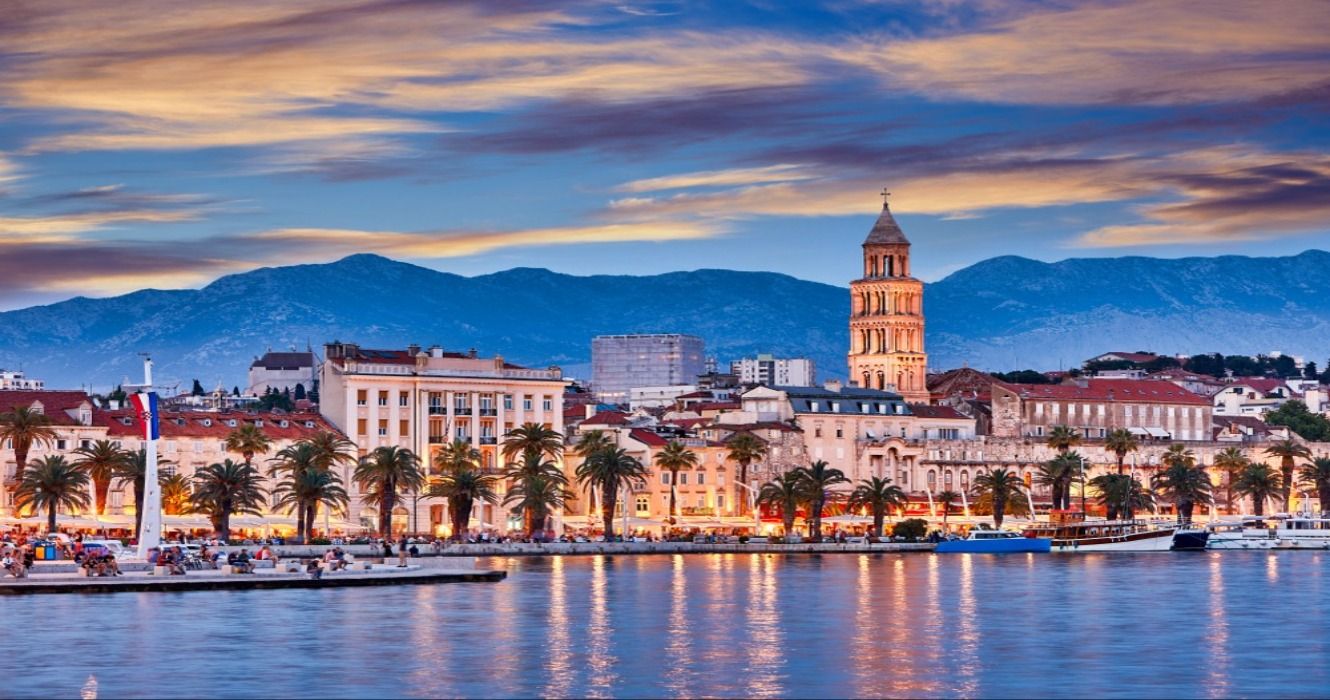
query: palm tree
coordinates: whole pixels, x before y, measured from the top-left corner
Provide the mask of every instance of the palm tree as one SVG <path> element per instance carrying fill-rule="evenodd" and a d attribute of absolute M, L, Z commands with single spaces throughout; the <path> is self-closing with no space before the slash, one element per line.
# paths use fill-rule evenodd
<path fill-rule="evenodd" d="M 129 453 L 110 440 L 98 440 L 88 446 L 76 449 L 73 453 L 79 457 L 73 462 L 74 466 L 88 474 L 93 484 L 94 490 L 95 512 L 100 515 L 105 515 L 108 502 L 108 497 L 112 481 L 122 468 L 125 461 L 130 457 Z"/>
<path fill-rule="evenodd" d="M 544 530 L 548 516 L 552 509 L 562 507 L 571 494 L 567 492 L 568 479 L 555 461 L 544 459 L 545 453 L 529 450 L 522 453 L 521 460 L 514 466 L 511 462 L 504 473 L 512 489 L 518 489 L 523 495 L 515 499 L 505 498 L 504 504 L 521 501 L 520 513 L 523 519 L 523 528 L 529 538 L 538 530 Z M 547 500 L 541 500 L 536 494 L 547 496 Z"/>
<path fill-rule="evenodd" d="M 362 502 L 376 505 L 379 510 L 379 534 L 384 537 L 391 537 L 391 520 L 399 495 L 404 492 L 417 491 L 425 485 L 426 480 L 418 458 L 411 450 L 392 446 L 384 446 L 376 449 L 369 455 L 361 459 L 354 472 L 353 479 L 362 489 Z"/>
<path fill-rule="evenodd" d="M 794 522 L 799 506 L 805 503 L 807 495 L 804 480 L 795 469 L 780 475 L 768 483 L 762 486 L 755 500 L 760 505 L 766 505 L 778 510 L 781 514 L 786 539 L 794 535 Z M 880 536 L 880 526 L 878 530 Z"/>
<path fill-rule="evenodd" d="M 1070 509 L 1070 485 L 1075 478 L 1080 465 L 1080 456 L 1074 452 L 1065 452 L 1044 463 L 1040 464 L 1038 468 L 1038 475 L 1036 479 L 1039 484 L 1050 488 L 1052 505 L 1053 510 Z"/>
<path fill-rule="evenodd" d="M 1299 476 L 1302 482 L 1316 491 L 1322 515 L 1330 514 L 1330 458 L 1321 457 L 1315 459 L 1301 468 Z"/>
<path fill-rule="evenodd" d="M 290 470 L 285 479 L 275 486 L 271 494 L 274 508 L 285 510 L 295 509 L 298 513 L 298 536 L 308 543 L 312 535 L 315 519 L 306 515 L 310 509 L 322 505 L 333 511 L 344 511 L 349 504 L 349 496 L 343 485 L 342 477 L 333 470 L 308 468 Z"/>
<path fill-rule="evenodd" d="M 1225 503 L 1228 510 L 1232 514 L 1234 507 L 1234 482 L 1250 461 L 1242 449 L 1237 447 L 1229 447 L 1214 456 L 1214 467 L 1222 470 L 1225 474 Z"/>
<path fill-rule="evenodd" d="M 226 458 L 222 463 L 214 463 L 197 470 L 194 476 L 194 492 L 190 501 L 194 510 L 207 515 L 221 539 L 230 540 L 230 517 L 234 514 L 248 514 L 259 515 L 268 493 L 262 486 L 263 478 L 260 472 L 248 463 L 236 463 Z"/>
<path fill-rule="evenodd" d="M 601 493 L 602 515 L 606 542 L 613 538 L 613 522 L 619 489 L 645 480 L 648 474 L 647 470 L 640 461 L 630 455 L 623 448 L 605 448 L 592 453 L 576 470 L 577 481 L 585 487 L 596 487 Z"/>
<path fill-rule="evenodd" d="M 512 461 L 518 456 L 529 452 L 556 460 L 562 455 L 564 447 L 564 438 L 562 434 L 538 423 L 528 422 L 506 434 L 501 451 L 506 460 Z"/>
<path fill-rule="evenodd" d="M 146 450 L 141 448 L 135 452 L 126 452 L 125 458 L 118 466 L 114 476 L 119 486 L 129 485 L 134 499 L 135 509 L 135 538 L 139 537 L 141 533 L 141 526 L 145 500 L 147 464 Z M 158 464 L 159 468 L 173 464 L 172 462 L 159 460 Z"/>
<path fill-rule="evenodd" d="M 11 411 L 0 415 L 0 443 L 9 440 L 15 456 L 17 478 L 21 479 L 26 470 L 26 465 L 29 452 L 33 445 L 54 443 L 58 438 L 57 432 L 51 427 L 52 423 L 51 419 L 40 411 L 27 407 L 17 407 Z"/>
<path fill-rule="evenodd" d="M 728 451 L 727 458 L 739 464 L 739 475 L 738 483 L 748 486 L 748 469 L 753 462 L 767 459 L 767 447 L 766 443 L 749 432 L 738 432 L 729 439 L 726 444 Z M 739 499 L 739 506 L 738 515 L 742 516 L 747 513 L 748 493 L 736 493 Z"/>
<path fill-rule="evenodd" d="M 986 507 L 991 509 L 996 527 L 1001 528 L 1006 513 L 1010 510 L 1015 514 L 1021 510 L 1017 496 L 1022 495 L 1020 489 L 1024 485 L 1019 475 L 1004 468 L 998 468 L 991 471 L 978 474 L 973 481 L 972 489 L 977 496 L 976 507 Z"/>
<path fill-rule="evenodd" d="M 1078 445 L 1081 441 L 1081 433 L 1066 425 L 1059 425 L 1052 428 L 1047 438 L 1047 445 L 1052 448 L 1056 449 L 1059 453 L 1065 454 L 1074 446 Z"/>
<path fill-rule="evenodd" d="M 49 455 L 38 460 L 24 469 L 14 494 L 14 505 L 20 509 L 30 508 L 35 511 L 47 510 L 48 532 L 57 532 L 57 511 L 59 507 L 82 509 L 90 506 L 87 490 L 89 479 L 88 474 L 69 463 L 60 455 Z"/>
<path fill-rule="evenodd" d="M 809 508 L 808 523 L 812 541 L 821 542 L 821 532 L 822 510 L 832 494 L 828 488 L 833 485 L 850 481 L 842 471 L 831 467 L 827 462 L 819 460 L 806 467 L 801 467 L 795 470 L 803 482 Z"/>
<path fill-rule="evenodd" d="M 1283 493 L 1282 477 L 1281 473 L 1263 462 L 1249 462 L 1238 475 L 1233 487 L 1236 493 L 1251 498 L 1253 502 L 1254 514 L 1258 516 L 1263 516 L 1266 501 L 1277 497 Z"/>
<path fill-rule="evenodd" d="M 1090 484 L 1099 494 L 1097 500 L 1105 507 L 1107 518 L 1111 520 L 1122 519 L 1129 520 L 1133 518 L 1136 511 L 1152 508 L 1154 503 L 1153 495 L 1143 487 L 1140 481 L 1127 474 L 1103 474 L 1090 480 Z"/>
<path fill-rule="evenodd" d="M 1280 458 L 1280 464 L 1283 506 L 1284 512 L 1289 512 L 1291 508 L 1291 500 L 1294 477 L 1295 460 L 1311 459 L 1311 454 L 1307 447 L 1299 443 L 1294 438 L 1290 438 L 1275 442 L 1263 452 L 1268 456 L 1276 456 Z"/>
<path fill-rule="evenodd" d="M 497 504 L 499 499 L 493 485 L 499 480 L 498 476 L 483 473 L 468 461 L 460 461 L 452 464 L 430 487 L 429 491 L 431 495 L 446 499 L 452 526 L 452 538 L 460 542 L 468 529 L 471 511 L 476 501 Z"/>
<path fill-rule="evenodd" d="M 159 484 L 161 488 L 163 513 L 170 515 L 180 515 L 190 512 L 191 508 L 190 502 L 192 491 L 190 480 L 181 474 L 176 473 L 168 476 L 159 476 Z"/>
<path fill-rule="evenodd" d="M 1105 443 L 1105 450 L 1115 453 L 1117 460 L 1117 474 L 1124 474 L 1125 457 L 1129 453 L 1137 450 L 1139 446 L 1136 437 L 1128 430 L 1124 428 L 1113 429 L 1107 436 Z"/>
<path fill-rule="evenodd" d="M 902 508 L 907 502 L 907 496 L 901 488 L 891 483 L 891 478 L 870 477 L 870 479 L 862 480 L 850 494 L 848 504 L 852 509 L 869 508 L 872 512 L 874 537 L 881 538 L 885 514 L 889 508 Z M 944 493 L 957 497 L 954 493 L 949 491 Z"/>
<path fill-rule="evenodd" d="M 280 505 L 274 501 L 274 507 L 283 510 L 295 509 L 297 518 L 297 537 L 304 541 L 308 530 L 307 523 L 310 503 L 306 500 L 289 497 L 301 482 L 305 473 L 321 471 L 315 463 L 318 456 L 315 446 L 311 442 L 302 441 L 287 446 L 278 452 L 270 462 L 268 477 L 281 480 L 273 493 L 274 498 L 278 498 L 278 489 L 281 489 Z"/>
<path fill-rule="evenodd" d="M 1204 505 L 1212 502 L 1212 483 L 1209 475 L 1205 468 L 1197 464 L 1193 452 L 1179 444 L 1174 444 L 1162 457 L 1165 468 L 1152 479 L 1152 486 L 1157 492 L 1173 501 L 1181 524 L 1191 522 L 1195 505 Z"/>
<path fill-rule="evenodd" d="M 271 446 L 271 440 L 261 429 L 252 424 L 246 424 L 231 431 L 225 439 L 225 449 L 230 452 L 235 452 L 241 454 L 246 465 L 252 466 L 254 454 L 266 454 Z"/>
<path fill-rule="evenodd" d="M 671 525 L 677 524 L 676 500 L 679 470 L 686 468 L 691 469 L 696 468 L 699 462 L 697 454 L 678 441 L 671 441 L 655 457 L 656 466 L 669 471 L 671 475 L 669 501 L 669 521 Z"/>
<path fill-rule="evenodd" d="M 585 462 L 590 456 L 603 449 L 615 447 L 617 443 L 600 430 L 592 430 L 581 434 L 574 451 Z M 588 506 L 587 515 L 591 514 L 597 506 L 594 492 L 588 492 Z"/>
<path fill-rule="evenodd" d="M 960 499 L 960 494 L 954 491 L 948 489 L 938 493 L 935 498 L 941 505 L 943 509 L 943 519 L 944 531 L 946 528 L 950 507 L 956 500 Z"/>

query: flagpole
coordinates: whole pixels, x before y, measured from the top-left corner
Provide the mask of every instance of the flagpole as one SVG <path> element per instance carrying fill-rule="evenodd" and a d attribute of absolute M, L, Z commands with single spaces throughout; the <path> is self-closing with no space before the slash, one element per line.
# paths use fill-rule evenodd
<path fill-rule="evenodd" d="M 162 533 L 161 506 L 161 491 L 158 479 L 157 440 L 153 434 L 154 412 L 155 408 L 152 404 L 152 360 L 144 357 L 144 392 L 142 396 L 144 404 L 138 418 L 142 427 L 146 456 L 144 502 L 138 505 L 142 510 L 138 555 L 140 559 L 146 560 L 151 549 L 160 546 Z"/>

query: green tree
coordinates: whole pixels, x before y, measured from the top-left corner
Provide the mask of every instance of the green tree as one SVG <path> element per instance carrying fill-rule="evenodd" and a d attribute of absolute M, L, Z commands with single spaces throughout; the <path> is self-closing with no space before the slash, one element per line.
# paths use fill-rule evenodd
<path fill-rule="evenodd" d="M 1152 508 L 1154 504 L 1153 496 L 1138 480 L 1127 474 L 1103 474 L 1090 480 L 1090 486 L 1098 493 L 1097 500 L 1106 509 L 1106 515 L 1109 520 L 1123 519 L 1128 520 L 1133 519 L 1136 512 Z"/>
<path fill-rule="evenodd" d="M 1240 447 L 1231 446 L 1216 454 L 1214 460 L 1214 467 L 1220 469 L 1225 475 L 1225 504 L 1231 514 L 1234 509 L 1234 485 L 1237 478 L 1250 462 L 1250 460 Z"/>
<path fill-rule="evenodd" d="M 1282 476 L 1280 472 L 1268 465 L 1261 462 L 1249 462 L 1240 473 L 1234 485 L 1235 492 L 1243 496 L 1251 498 L 1253 502 L 1254 515 L 1263 516 L 1265 503 L 1280 496 L 1283 490 Z"/>
<path fill-rule="evenodd" d="M 1291 508 L 1291 491 L 1294 479 L 1295 461 L 1311 459 L 1311 454 L 1308 448 L 1291 438 L 1277 441 L 1264 450 L 1265 455 L 1279 457 L 1280 463 L 1283 508 L 1284 512 L 1289 512 Z"/>
<path fill-rule="evenodd" d="M 678 523 L 676 501 L 679 470 L 696 468 L 699 462 L 697 454 L 678 441 L 670 441 L 655 457 L 655 465 L 670 472 L 669 521 L 672 526 Z"/>
<path fill-rule="evenodd" d="M 145 500 L 147 463 L 146 450 L 141 448 L 135 452 L 127 452 L 125 458 L 119 465 L 115 473 L 116 483 L 121 486 L 130 485 L 135 507 L 135 538 L 141 537 L 141 526 Z M 172 462 L 158 459 L 158 469 L 174 464 Z"/>
<path fill-rule="evenodd" d="M 0 415 L 0 444 L 8 440 L 15 456 L 16 474 L 20 479 L 25 472 L 29 453 L 33 445 L 54 444 L 59 437 L 52 425 L 51 419 L 42 412 L 28 407 L 17 407 L 10 411 Z"/>
<path fill-rule="evenodd" d="M 841 470 L 833 468 L 825 461 L 819 460 L 808 466 L 799 468 L 795 471 L 803 481 L 808 505 L 808 523 L 811 541 L 822 542 L 822 513 L 825 506 L 832 496 L 831 486 L 850 481 Z"/>
<path fill-rule="evenodd" d="M 447 504 L 452 528 L 452 539 L 461 542 L 469 528 L 471 512 L 476 502 L 497 504 L 499 499 L 494 486 L 499 480 L 498 476 L 484 473 L 477 468 L 474 462 L 466 460 L 450 460 L 444 473 L 429 486 L 431 495 L 444 498 Z"/>
<path fill-rule="evenodd" d="M 556 461 L 546 459 L 546 453 L 529 450 L 524 450 L 518 463 L 510 463 L 503 475 L 509 480 L 510 492 L 516 492 L 518 496 L 504 499 L 504 505 L 517 504 L 523 519 L 523 529 L 529 537 L 547 528 L 546 520 L 553 509 L 562 507 L 571 495 L 567 490 L 568 480 Z"/>
<path fill-rule="evenodd" d="M 129 457 L 129 453 L 110 440 L 97 440 L 90 445 L 76 449 L 73 454 L 78 457 L 72 464 L 89 475 L 94 487 L 95 513 L 105 516 L 111 484 Z"/>
<path fill-rule="evenodd" d="M 734 434 L 725 443 L 728 450 L 727 458 L 731 461 L 737 462 L 739 466 L 738 483 L 748 486 L 749 467 L 752 463 L 765 460 L 767 456 L 767 446 L 765 442 L 749 432 L 743 431 Z M 739 509 L 737 513 L 741 516 L 747 514 L 748 508 L 749 496 L 747 492 L 737 493 Z"/>
<path fill-rule="evenodd" d="M 293 394 L 293 398 L 295 401 L 299 401 L 307 399 L 307 393 L 303 383 L 297 383 Z"/>
<path fill-rule="evenodd" d="M 1277 409 L 1266 414 L 1264 418 L 1265 422 L 1270 425 L 1287 427 L 1299 436 L 1306 440 L 1319 442 L 1330 441 L 1330 420 L 1319 414 L 1310 412 L 1307 408 L 1306 404 L 1298 400 L 1289 400 Z"/>
<path fill-rule="evenodd" d="M 1117 474 L 1123 474 L 1125 470 L 1125 458 L 1128 453 L 1136 451 L 1139 447 L 1136 437 L 1126 428 L 1113 429 L 1107 436 L 1104 449 L 1115 454 L 1117 463 Z"/>
<path fill-rule="evenodd" d="M 260 428 L 252 424 L 245 424 L 231 431 L 225 439 L 225 447 L 227 451 L 241 454 L 246 465 L 253 466 L 253 459 L 256 454 L 265 454 L 270 450 L 272 441 Z"/>
<path fill-rule="evenodd" d="M 944 530 L 947 529 L 948 518 L 951 505 L 961 497 L 959 493 L 948 489 L 940 492 L 935 497 L 938 503 L 942 506 L 943 512 L 943 522 Z"/>
<path fill-rule="evenodd" d="M 797 471 L 785 472 L 761 487 L 756 498 L 757 505 L 764 505 L 778 510 L 781 514 L 784 530 L 784 536 L 788 539 L 794 535 L 794 523 L 798 508 L 806 502 L 807 498 L 805 482 Z"/>
<path fill-rule="evenodd" d="M 996 526 L 1000 529 L 1007 513 L 1018 514 L 1022 508 L 1018 501 L 1024 500 L 1021 491 L 1023 484 L 1018 474 L 1002 468 L 997 468 L 991 471 L 980 473 L 975 477 L 972 487 L 977 497 L 975 501 L 976 508 L 991 510 Z"/>
<path fill-rule="evenodd" d="M 544 456 L 551 460 L 558 460 L 562 455 L 564 447 L 564 438 L 562 434 L 538 423 L 528 422 L 510 432 L 505 436 L 502 448 L 502 454 L 508 460 L 512 461 L 529 452 Z"/>
<path fill-rule="evenodd" d="M 345 512 L 350 500 L 342 479 L 335 471 L 307 467 L 288 471 L 283 480 L 277 483 L 272 492 L 273 506 L 276 510 L 297 510 L 299 535 L 305 543 L 311 540 L 316 520 L 310 516 L 311 511 L 321 505 L 333 512 Z"/>
<path fill-rule="evenodd" d="M 222 463 L 214 463 L 197 470 L 194 476 L 194 490 L 191 500 L 193 509 L 208 516 L 220 538 L 224 540 L 230 540 L 230 517 L 235 514 L 248 514 L 259 515 L 268 493 L 263 487 L 263 478 L 259 471 L 247 463 L 236 463 L 226 458 Z"/>
<path fill-rule="evenodd" d="M 1217 353 L 1191 356 L 1184 364 L 1184 368 L 1188 371 L 1197 374 L 1202 374 L 1214 377 L 1222 377 L 1226 375 L 1223 355 Z"/>
<path fill-rule="evenodd" d="M 1330 458 L 1320 457 L 1304 465 L 1299 472 L 1300 481 L 1316 492 L 1322 515 L 1330 515 Z"/>
<path fill-rule="evenodd" d="M 1174 444 L 1163 456 L 1164 469 L 1153 477 L 1152 488 L 1161 495 L 1171 500 L 1174 504 L 1180 523 L 1189 523 L 1192 519 L 1195 506 L 1212 503 L 1212 484 L 1209 475 L 1204 467 L 1197 464 L 1193 452 L 1179 444 Z"/>
<path fill-rule="evenodd" d="M 633 484 L 643 482 L 648 475 L 647 469 L 635 458 L 621 448 L 608 447 L 594 452 L 576 469 L 576 476 L 579 483 L 586 487 L 596 488 L 600 492 L 604 531 L 607 542 L 613 537 L 613 523 L 619 488 L 630 488 Z"/>
<path fill-rule="evenodd" d="M 924 538 L 928 532 L 928 524 L 925 520 L 917 518 L 909 518 L 898 522 L 893 528 L 893 537 L 899 537 L 907 541 L 916 542 Z"/>
<path fill-rule="evenodd" d="M 573 450 L 584 462 L 599 451 L 616 447 L 615 441 L 608 437 L 602 430 L 591 430 L 581 434 Z M 594 490 L 588 489 L 588 504 L 587 515 L 591 514 L 597 506 Z"/>
<path fill-rule="evenodd" d="M 1053 382 L 1046 374 L 1032 369 L 1023 370 L 1001 373 L 992 373 L 991 376 L 1003 382 L 1023 384 L 1049 384 Z"/>
<path fill-rule="evenodd" d="M 393 446 L 378 447 L 358 463 L 352 478 L 361 488 L 363 502 L 375 505 L 379 512 L 378 533 L 385 538 L 392 536 L 392 514 L 402 494 L 420 490 L 426 483 L 425 475 L 421 469 L 419 459 L 411 450 Z"/>
<path fill-rule="evenodd" d="M 881 538 L 883 534 L 883 521 L 889 508 L 902 508 L 907 502 L 907 496 L 901 488 L 893 484 L 889 478 L 872 477 L 860 482 L 850 494 L 848 504 L 851 509 L 866 508 L 870 510 L 873 520 L 873 537 Z"/>
<path fill-rule="evenodd" d="M 1053 510 L 1070 509 L 1070 486 L 1081 468 L 1079 456 L 1074 452 L 1067 452 L 1059 455 L 1039 465 L 1037 472 L 1036 482 L 1050 489 L 1052 505 Z"/>
<path fill-rule="evenodd" d="M 197 379 L 193 379 L 191 391 L 191 396 L 202 396 L 206 393 L 199 380 Z"/>
<path fill-rule="evenodd" d="M 89 479 L 88 474 L 69 463 L 60 455 L 51 455 L 42 458 L 27 466 L 23 471 L 14 494 L 14 503 L 17 509 L 31 509 L 38 512 L 45 510 L 47 515 L 48 532 L 57 532 L 57 508 L 83 509 L 90 506 L 87 490 Z"/>
<path fill-rule="evenodd" d="M 1081 443 L 1081 434 L 1074 429 L 1066 425 L 1059 425 L 1052 428 L 1047 436 L 1046 443 L 1049 447 L 1055 449 L 1060 453 L 1065 454 L 1073 447 Z"/>
<path fill-rule="evenodd" d="M 165 515 L 181 515 L 191 512 L 192 508 L 191 500 L 192 492 L 191 481 L 181 474 L 176 473 L 172 474 L 159 476 L 159 484 L 161 488 L 162 508 Z"/>

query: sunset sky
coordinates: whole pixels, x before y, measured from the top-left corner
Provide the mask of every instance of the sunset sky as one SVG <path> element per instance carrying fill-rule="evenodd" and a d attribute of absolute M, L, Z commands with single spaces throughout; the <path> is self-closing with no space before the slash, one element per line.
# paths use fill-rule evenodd
<path fill-rule="evenodd" d="M 928 281 L 995 254 L 1015 254 L 1048 260 L 1079 256 L 1281 254 L 1330 245 L 1330 15 L 1321 1 L 962 2 L 958 0 L 707 3 L 653 2 L 522 3 L 343 0 L 201 3 L 167 0 L 18 0 L 0 13 L 0 309 L 147 287 L 189 287 L 256 266 L 328 261 L 369 251 L 467 275 L 526 265 L 573 273 L 646 273 L 707 267 L 770 270 L 842 285 L 859 269 L 855 255 L 888 187 L 900 222 L 915 244 L 915 273 Z"/>

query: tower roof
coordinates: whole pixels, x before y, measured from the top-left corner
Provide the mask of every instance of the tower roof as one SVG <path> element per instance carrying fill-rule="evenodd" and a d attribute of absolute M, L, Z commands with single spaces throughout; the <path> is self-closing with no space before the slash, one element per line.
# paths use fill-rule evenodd
<path fill-rule="evenodd" d="M 863 245 L 910 245 L 902 230 L 890 212 L 888 203 L 884 200 L 883 209 Z"/>

